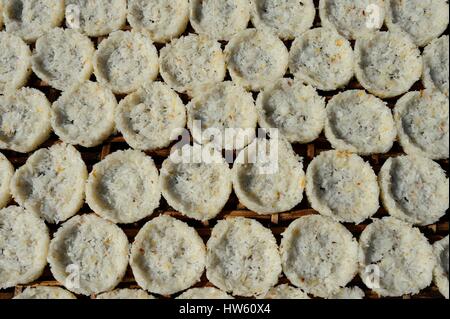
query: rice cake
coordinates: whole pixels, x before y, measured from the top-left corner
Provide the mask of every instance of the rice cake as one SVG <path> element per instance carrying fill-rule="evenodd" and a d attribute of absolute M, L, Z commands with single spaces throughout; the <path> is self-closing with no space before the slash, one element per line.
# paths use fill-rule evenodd
<path fill-rule="evenodd" d="M 207 244 L 207 258 L 206 273 L 208 280 L 223 291 L 230 292 L 234 295 L 249 297 L 267 293 L 278 281 L 281 271 L 280 257 L 277 244 L 275 238 L 270 230 L 264 227 L 256 220 L 239 217 L 219 221 L 213 229 Z"/>
<path fill-rule="evenodd" d="M 204 271 L 206 255 L 205 245 L 195 229 L 180 221 L 172 217 L 166 216 L 160 216 L 150 221 L 143 226 L 137 235 L 132 246 L 130 264 L 135 278 L 139 286 L 153 293 L 164 295 L 170 295 L 191 287 L 199 281 Z"/>
<path fill-rule="evenodd" d="M 225 53 L 227 65 L 231 77 L 234 82 L 252 91 L 259 91 L 273 82 L 283 77 L 287 70 L 289 56 L 287 48 L 281 40 L 273 34 L 266 31 L 254 29 L 247 29 L 232 37 L 225 49 Z"/>
<path fill-rule="evenodd" d="M 433 224 L 443 217 L 449 207 L 449 181 L 443 169 L 436 163 L 431 160 L 417 156 L 398 156 L 400 157 L 390 158 L 386 161 L 381 169 L 379 176 L 379 182 L 381 190 L 381 197 L 383 205 L 390 215 L 409 223 L 423 226 Z"/>
<path fill-rule="evenodd" d="M 14 200 L 19 204 L 29 210 L 39 215 L 48 222 L 57 224 L 68 219 L 77 213 L 81 208 L 84 203 L 85 191 L 85 185 L 88 175 L 86 166 L 80 154 L 73 146 L 65 144 L 56 144 L 47 149 L 41 149 L 33 153 L 22 167 L 18 168 L 15 173 L 11 182 L 11 190 Z"/>
<path fill-rule="evenodd" d="M 400 95 L 408 91 L 415 82 L 419 80 L 422 74 L 423 64 L 421 55 L 419 50 L 409 37 L 401 33 L 400 32 L 377 32 L 368 36 L 357 39 L 355 45 L 355 53 L 354 66 L 357 79 L 364 88 L 371 93 L 381 98 L 392 98 Z"/>
<path fill-rule="evenodd" d="M 326 111 L 327 115 L 325 125 L 325 134 L 332 147 L 340 151 L 353 152 L 362 155 L 382 154 L 388 152 L 392 147 L 397 137 L 397 132 L 392 113 L 385 102 L 362 90 L 348 90 L 334 96 L 328 103 Z"/>
<path fill-rule="evenodd" d="M 63 224 L 55 233 L 50 245 L 48 260 L 52 274 L 57 281 L 74 293 L 85 295 L 95 294 L 111 290 L 117 286 L 125 274 L 128 265 L 129 245 L 126 235 L 118 226 L 93 214 L 75 216 Z"/>
<path fill-rule="evenodd" d="M 107 139 L 115 130 L 115 114 L 117 107 L 117 101 L 111 90 L 96 82 L 87 81 L 62 93 L 58 100 L 53 103 L 51 113 L 51 118 L 52 128 L 61 140 L 72 145 L 80 145 L 84 147 L 94 147 L 99 145 Z"/>
<path fill-rule="evenodd" d="M 109 155 L 94 166 L 89 176 L 86 186 L 86 200 L 91 209 L 100 216 L 115 223 L 121 223 L 128 224 L 136 222 L 152 214 L 159 205 L 161 194 L 158 181 L 159 175 L 153 160 L 144 153 L 139 151 L 129 150 L 124 151 L 117 151 Z"/>
<path fill-rule="evenodd" d="M 320 90 L 327 91 L 331 91 L 346 86 L 353 77 L 354 73 L 353 68 L 353 51 L 350 42 L 332 29 L 324 28 L 317 28 L 307 31 L 297 38 L 292 44 L 289 60 L 289 70 L 297 79 L 313 86 Z"/>
<path fill-rule="evenodd" d="M 0 149 L 6 149 L 22 153 L 27 153 L 35 150 L 50 137 L 51 129 L 51 123 L 50 121 L 51 107 L 50 103 L 44 94 L 36 89 L 28 88 L 23 88 L 16 91 L 12 91 L 5 95 L 0 95 Z"/>
<path fill-rule="evenodd" d="M 380 296 L 385 297 L 398 297 L 410 294 L 416 294 L 431 284 L 433 271 L 436 263 L 432 247 L 428 242 L 424 235 L 417 229 L 399 220 L 392 217 L 386 217 L 382 219 L 374 219 L 373 223 L 367 226 L 361 235 L 359 240 L 360 246 L 359 260 L 360 266 L 360 276 L 367 287 L 371 289 Z"/>
<path fill-rule="evenodd" d="M 49 232 L 44 222 L 37 215 L 18 206 L 10 206 L 0 210 L 0 289 L 10 288 L 20 284 L 26 284 L 35 280 L 41 276 L 47 263 L 47 256 L 50 239 Z"/>
<path fill-rule="evenodd" d="M 354 278 L 358 271 L 358 243 L 344 226 L 328 217 L 317 215 L 310 215 L 295 220 L 282 235 L 283 236 L 280 247 L 283 270 L 289 281 L 304 291 L 319 297 L 326 297 L 344 287 Z"/>

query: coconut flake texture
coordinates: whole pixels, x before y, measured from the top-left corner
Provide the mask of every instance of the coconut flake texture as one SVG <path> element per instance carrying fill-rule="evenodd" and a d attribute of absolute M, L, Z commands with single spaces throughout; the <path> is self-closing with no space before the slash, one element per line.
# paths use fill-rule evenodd
<path fill-rule="evenodd" d="M 199 34 L 204 35 L 217 40 L 228 40 L 237 33 L 246 29 L 250 18 L 250 7 L 249 0 L 190 0 L 190 21 L 195 31 Z"/>
<path fill-rule="evenodd" d="M 50 238 L 48 230 L 44 222 L 35 214 L 17 206 L 11 206 L 0 210 L 0 289 L 10 288 L 20 284 L 27 284 L 37 279 L 42 274 L 47 262 L 46 260 Z"/>
<path fill-rule="evenodd" d="M 379 195 L 380 193 L 377 181 L 377 177 L 371 166 L 360 157 L 354 154 L 336 151 L 326 151 L 315 157 L 308 167 L 307 173 L 306 190 L 307 195 L 312 207 L 323 215 L 331 217 L 336 221 L 359 224 L 376 213 L 379 207 Z"/>
<path fill-rule="evenodd" d="M 234 299 L 233 297 L 222 291 L 216 288 L 212 287 L 203 287 L 201 288 L 193 288 L 188 290 L 176 298 L 179 299 L 198 299 L 202 300 L 209 299 Z"/>
<path fill-rule="evenodd" d="M 12 165 L 5 156 L 1 153 L 0 154 L 0 209 L 4 208 L 9 202 L 11 198 L 10 189 L 10 183 L 14 173 L 14 168 Z"/>
<path fill-rule="evenodd" d="M 342 288 L 337 292 L 326 298 L 329 299 L 343 299 L 347 300 L 358 299 L 364 299 L 365 295 L 364 291 L 361 288 L 357 287 L 344 287 L 346 288 Z"/>
<path fill-rule="evenodd" d="M 125 274 L 128 263 L 129 245 L 126 235 L 119 227 L 93 214 L 87 214 L 74 217 L 62 225 L 55 234 L 50 244 L 48 260 L 53 277 L 68 289 L 75 293 L 85 295 L 95 294 L 111 290 L 116 287 Z"/>
<path fill-rule="evenodd" d="M 316 11 L 312 0 L 281 0 L 251 0 L 251 19 L 253 24 L 256 28 L 265 30 L 273 33 L 284 40 L 291 40 L 298 36 L 312 27 L 315 17 Z"/>
<path fill-rule="evenodd" d="M 178 149 L 167 159 L 162 164 L 160 179 L 162 194 L 170 206 L 188 217 L 203 221 L 211 219 L 217 216 L 221 211 L 227 202 L 232 191 L 231 172 L 228 164 L 219 152 L 208 146 L 201 147 L 198 145 L 193 146 L 185 145 L 182 149 Z"/>
<path fill-rule="evenodd" d="M 400 143 L 407 154 L 421 156 L 437 160 L 449 158 L 449 102 L 448 97 L 436 90 L 426 90 L 419 92 L 410 92 L 404 95 L 397 103 L 394 111 L 395 119 L 399 134 Z"/>
<path fill-rule="evenodd" d="M 116 115 L 116 127 L 123 135 L 127 143 L 132 147 L 139 150 L 154 150 L 163 148 L 169 146 L 172 141 L 177 138 L 182 130 L 186 125 L 186 110 L 183 103 L 178 95 L 163 82 L 155 82 L 146 84 L 135 92 L 127 96 L 120 102 Z"/>
<path fill-rule="evenodd" d="M 27 153 L 32 151 L 48 139 L 51 131 L 50 116 L 51 106 L 45 95 L 36 89 L 25 88 L 16 91 L 12 91 L 5 95 L 0 95 L 0 149 L 6 149 L 22 153 Z"/>
<path fill-rule="evenodd" d="M 310 299 L 308 295 L 301 290 L 301 289 L 293 287 L 287 284 L 282 284 L 271 289 L 264 295 L 259 296 L 258 299 Z"/>
<path fill-rule="evenodd" d="M 437 259 L 437 263 L 434 272 L 434 281 L 442 295 L 447 299 L 449 299 L 449 235 L 443 239 L 434 243 L 434 252 Z"/>
<path fill-rule="evenodd" d="M 60 26 L 63 22 L 65 13 L 64 0 L 3 0 L 3 14 L 6 31 L 22 38 L 25 42 L 30 43 L 35 41 L 53 28 Z"/>
<path fill-rule="evenodd" d="M 86 187 L 86 199 L 91 209 L 102 217 L 116 223 L 134 223 L 152 214 L 154 210 L 158 207 L 161 195 L 158 180 L 159 176 L 158 171 L 152 159 L 139 151 L 128 150 L 126 151 L 118 151 L 109 155 L 103 160 L 95 165 L 89 177 Z"/>
<path fill-rule="evenodd" d="M 386 12 L 386 24 L 389 30 L 405 32 L 409 35 L 418 46 L 425 46 L 435 38 L 439 37 L 447 28 L 449 21 L 449 7 L 448 0 L 385 0 Z"/>
<path fill-rule="evenodd" d="M 146 33 L 150 36 L 153 41 L 161 43 L 165 43 L 180 36 L 185 31 L 189 21 L 189 4 L 188 0 L 154 0 L 150 1 L 146 0 L 128 0 L 128 20 L 133 29 Z"/>
<path fill-rule="evenodd" d="M 77 299 L 75 295 L 68 291 L 62 288 L 58 287 L 53 287 L 40 286 L 36 287 L 28 287 L 22 292 L 14 297 L 13 299 L 44 299 L 48 300 L 65 299 L 65 300 L 72 299 Z"/>
<path fill-rule="evenodd" d="M 205 144 L 211 142 L 217 143 L 217 148 L 223 148 L 227 150 L 241 149 L 250 143 L 255 137 L 255 132 L 257 125 L 257 114 L 252 94 L 248 92 L 240 86 L 230 81 L 206 86 L 194 93 L 194 97 L 187 107 L 188 112 L 188 126 L 194 138 L 197 142 Z M 234 133 L 229 129 L 237 129 Z M 210 137 L 208 132 L 212 133 Z"/>
<path fill-rule="evenodd" d="M 397 32 L 377 32 L 369 36 L 357 39 L 355 46 L 355 55 L 354 64 L 356 77 L 362 86 L 369 92 L 382 98 L 389 98 L 398 96 L 408 91 L 416 81 L 420 79 L 422 73 L 423 65 L 422 58 L 419 50 L 407 35 Z"/>
<path fill-rule="evenodd" d="M 160 50 L 160 69 L 161 75 L 165 82 L 172 88 L 178 92 L 191 94 L 196 87 L 206 84 L 211 84 L 223 81 L 226 74 L 225 59 L 219 42 L 215 41 L 204 36 L 199 36 L 194 34 L 190 34 L 174 40 L 170 43 Z"/>
<path fill-rule="evenodd" d="M 326 297 L 344 287 L 353 279 L 358 270 L 358 243 L 344 226 L 330 218 L 318 215 L 311 215 L 294 220 L 283 234 L 280 250 L 282 260 L 283 270 L 290 282 L 306 292 L 319 297 Z"/>
<path fill-rule="evenodd" d="M 269 229 L 265 228 L 257 221 L 250 219 L 239 217 L 219 221 L 213 229 L 211 236 L 207 244 L 207 277 L 210 282 L 224 291 L 230 292 L 234 295 L 248 297 L 255 296 L 267 293 L 277 282 L 282 270 L 278 248 L 275 238 Z"/>
<path fill-rule="evenodd" d="M 294 152 L 290 144 L 283 139 L 273 140 L 257 139 L 245 149 L 239 153 L 234 165 L 232 172 L 234 190 L 241 203 L 249 209 L 260 214 L 270 214 L 288 211 L 293 208 L 302 201 L 305 184 L 305 174 L 303 170 L 303 165 L 300 158 Z"/>
<path fill-rule="evenodd" d="M 166 216 L 160 216 L 145 224 L 136 237 L 132 247 L 130 264 L 135 278 L 139 286 L 153 293 L 164 295 L 170 295 L 179 292 L 188 288 L 199 282 L 204 271 L 206 255 L 205 245 L 195 229 L 180 221 L 172 217 Z"/>
<path fill-rule="evenodd" d="M 11 182 L 11 191 L 14 198 L 17 203 L 34 213 L 38 214 L 50 223 L 58 223 L 66 220 L 76 214 L 84 203 L 85 185 L 87 178 L 87 169 L 85 164 L 82 159 L 80 154 L 73 146 L 65 144 L 56 144 L 50 148 L 38 150 L 30 156 L 25 164 L 16 171 Z"/>
<path fill-rule="evenodd" d="M 65 0 L 66 10 L 72 8 L 77 8 L 79 16 L 75 16 L 75 24 L 71 25 L 72 22 L 66 13 L 66 25 L 69 27 L 76 28 L 86 35 L 93 37 L 103 36 L 120 29 L 125 26 L 127 13 L 127 0 L 97 0 L 93 1 L 87 0 Z"/>
<path fill-rule="evenodd" d="M 31 52 L 29 48 L 20 37 L 4 32 L 0 32 L 0 94 L 4 94 L 9 91 L 19 89 L 25 85 L 31 73 Z"/>
<path fill-rule="evenodd" d="M 335 29 L 342 35 L 348 39 L 353 40 L 363 36 L 366 36 L 380 29 L 383 24 L 385 15 L 384 4 L 384 0 L 321 0 L 319 6 L 319 10 L 322 26 Z"/>
<path fill-rule="evenodd" d="M 435 266 L 436 262 L 432 247 L 424 236 L 420 231 L 399 220 L 392 217 L 386 217 L 382 219 L 375 219 L 372 224 L 366 227 L 360 237 L 360 250 L 359 254 L 360 272 L 360 276 L 365 284 L 376 293 L 381 296 L 388 297 L 397 297 L 409 294 L 416 294 L 431 284 L 433 269 Z"/>
<path fill-rule="evenodd" d="M 283 42 L 275 35 L 266 31 L 254 29 L 247 29 L 235 35 L 226 46 L 225 51 L 227 66 L 233 81 L 252 91 L 259 91 L 276 80 L 283 77 L 286 72 L 288 66 L 289 54 L 287 49 Z"/>
<path fill-rule="evenodd" d="M 297 38 L 293 43 L 290 52 L 289 67 L 290 71 L 296 78 L 321 90 L 330 91 L 343 87 L 348 84 L 353 77 L 354 73 L 353 68 L 353 51 L 350 42 L 332 29 L 324 28 L 316 28 L 306 32 Z"/>
<path fill-rule="evenodd" d="M 134 300 L 143 299 L 156 299 L 143 290 L 139 289 L 118 289 L 110 292 L 107 292 L 97 295 L 95 299 L 136 299 Z"/>
<path fill-rule="evenodd" d="M 56 89 L 64 91 L 89 79 L 93 71 L 93 65 L 92 61 L 95 49 L 93 44 L 89 38 L 75 30 L 67 29 L 55 28 L 45 34 L 36 41 L 36 47 L 32 57 L 32 68 L 35 74 L 42 80 Z"/>
<path fill-rule="evenodd" d="M 158 53 L 150 38 L 142 33 L 131 31 L 117 31 L 110 34 L 108 38 L 100 43 L 94 57 L 94 66 L 95 74 L 99 82 L 110 88 L 115 94 L 128 94 L 136 90 L 141 86 L 156 79 L 159 70 L 158 59 Z"/>
<path fill-rule="evenodd" d="M 61 95 L 56 102 L 53 103 L 51 117 L 52 127 L 55 132 L 64 142 L 85 147 L 94 147 L 99 145 L 113 133 L 115 128 L 115 113 L 117 106 L 116 98 L 110 90 L 98 83 L 87 81 L 80 85 L 72 88 Z"/>
<path fill-rule="evenodd" d="M 438 39 L 433 40 L 424 50 L 423 55 L 424 66 L 422 79 L 424 86 L 428 89 L 438 89 L 448 97 L 449 95 L 449 36 L 445 35 Z"/>
<path fill-rule="evenodd" d="M 379 176 L 379 180 L 381 191 L 381 198 L 384 206 L 390 215 L 412 224 L 424 226 L 432 224 L 438 221 L 444 215 L 449 207 L 449 181 L 443 169 L 436 163 L 431 160 L 417 156 L 399 156 L 401 157 L 391 158 L 386 161 L 381 170 Z"/>
<path fill-rule="evenodd" d="M 368 94 L 363 90 L 350 90 L 336 95 L 328 102 L 325 129 L 325 135 L 334 148 L 341 151 L 345 151 L 357 153 L 361 155 L 366 155 L 386 153 L 391 149 L 397 136 L 397 132 L 391 110 L 388 108 L 386 103 L 372 95 Z"/>
<path fill-rule="evenodd" d="M 311 142 L 318 138 L 324 127 L 326 114 L 325 109 L 325 102 L 324 98 L 320 97 L 315 88 L 309 85 L 305 85 L 300 81 L 283 78 L 275 82 L 259 93 L 256 103 L 258 114 L 258 121 L 261 127 L 268 129 L 273 128 L 278 129 L 280 134 L 284 136 L 289 142 L 306 144 Z"/>

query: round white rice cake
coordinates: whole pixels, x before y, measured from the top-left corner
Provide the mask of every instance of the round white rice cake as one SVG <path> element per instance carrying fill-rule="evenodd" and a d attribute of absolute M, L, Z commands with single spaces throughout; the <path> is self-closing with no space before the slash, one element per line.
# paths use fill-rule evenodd
<path fill-rule="evenodd" d="M 346 288 L 342 288 L 337 292 L 326 298 L 329 299 L 343 299 L 347 300 L 360 299 L 364 299 L 365 295 L 364 291 L 361 288 L 357 287 L 344 287 Z"/>
<path fill-rule="evenodd" d="M 301 290 L 301 289 L 293 287 L 287 284 L 283 284 L 272 288 L 264 295 L 259 296 L 258 299 L 310 299 L 308 295 Z"/>
<path fill-rule="evenodd" d="M 163 82 L 155 82 L 147 84 L 123 99 L 119 104 L 116 114 L 116 127 L 123 135 L 126 141 L 131 147 L 141 150 L 151 150 L 160 149 L 169 146 L 172 141 L 177 138 L 179 134 L 186 125 L 186 110 L 184 105 L 179 96 Z"/>
<path fill-rule="evenodd" d="M 330 217 L 339 222 L 356 223 L 357 225 L 375 214 L 379 208 L 379 196 L 380 192 L 377 180 L 377 177 L 370 164 L 356 154 L 336 151 L 326 151 L 315 157 L 308 167 L 306 175 L 306 193 L 309 201 L 312 207 L 321 214 Z"/>
<path fill-rule="evenodd" d="M 14 168 L 12 165 L 5 156 L 1 153 L 0 154 L 0 209 L 4 208 L 9 202 L 11 198 L 10 189 L 10 183 L 14 173 Z"/>
<path fill-rule="evenodd" d="M 266 31 L 254 29 L 247 29 L 233 36 L 225 49 L 225 55 L 229 72 L 233 81 L 252 91 L 259 91 L 273 82 L 283 77 L 286 72 L 288 66 L 289 56 L 288 50 L 284 44 L 278 37 L 271 33 Z"/>
<path fill-rule="evenodd" d="M 360 266 L 360 276 L 367 287 L 371 289 L 380 296 L 387 297 L 397 297 L 410 294 L 416 294 L 431 284 L 433 269 L 435 266 L 435 260 L 432 247 L 428 242 L 424 235 L 417 229 L 393 217 L 386 217 L 382 219 L 374 219 L 373 223 L 366 227 L 360 237 L 359 243 L 360 245 L 359 260 Z"/>
<path fill-rule="evenodd" d="M 131 150 L 125 151 L 118 151 L 109 155 L 103 160 L 94 166 L 89 176 L 86 186 L 86 200 L 91 209 L 100 216 L 115 223 L 134 223 L 152 214 L 159 205 L 161 195 L 158 180 L 159 176 L 158 171 L 152 159 L 142 152 Z"/>
<path fill-rule="evenodd" d="M 93 44 L 89 38 L 75 30 L 56 28 L 46 33 L 36 41 L 36 47 L 33 53 L 32 60 L 32 68 L 35 74 L 42 80 L 56 89 L 64 91 L 89 79 L 93 71 L 93 65 L 92 61 L 95 50 Z"/>
<path fill-rule="evenodd" d="M 185 31 L 189 21 L 189 4 L 188 0 L 154 0 L 150 1 L 146 0 L 128 0 L 128 20 L 133 29 L 146 33 L 150 36 L 153 41 L 161 43 L 166 43 L 179 36 Z"/>
<path fill-rule="evenodd" d="M 438 261 L 434 270 L 434 281 L 439 290 L 443 296 L 447 299 L 449 299 L 449 236 L 447 236 L 441 240 L 434 243 L 434 252 Z"/>
<path fill-rule="evenodd" d="M 10 206 L 0 210 L 0 289 L 10 288 L 20 284 L 27 284 L 37 279 L 42 274 L 47 262 L 46 261 L 50 239 L 48 230 L 44 222 L 35 214 L 17 206 Z"/>
<path fill-rule="evenodd" d="M 305 184 L 306 180 L 301 159 L 297 156 L 288 142 L 282 139 L 276 140 L 257 139 L 245 149 L 239 153 L 232 170 L 233 187 L 236 194 L 242 204 L 249 209 L 259 214 L 271 214 L 289 211 L 302 201 Z"/>
<path fill-rule="evenodd" d="M 402 156 L 388 159 L 383 166 L 379 174 L 379 182 L 381 190 L 381 198 L 384 206 L 390 215 L 409 223 L 422 226 L 432 224 L 438 221 L 446 212 L 449 207 L 449 181 L 443 169 L 436 163 L 428 159 L 416 156 Z"/>
<path fill-rule="evenodd" d="M 118 226 L 93 214 L 78 215 L 63 224 L 54 235 L 50 245 L 48 260 L 52 274 L 57 281 L 74 293 L 85 295 L 95 294 L 111 290 L 119 284 L 125 274 L 128 265 L 129 245 L 126 235 Z"/>
<path fill-rule="evenodd" d="M 418 155 L 436 160 L 449 158 L 449 102 L 448 97 L 436 90 L 427 90 L 418 92 L 410 92 L 406 94 L 398 101 L 394 110 L 394 116 L 399 134 L 400 143 L 407 154 L 414 155 Z"/>
<path fill-rule="evenodd" d="M 143 299 L 156 299 L 143 290 L 139 289 L 119 289 L 112 291 L 103 293 L 96 296 L 95 299 L 128 299 L 140 300 Z"/>
<path fill-rule="evenodd" d="M 237 149 L 241 149 L 250 143 L 255 137 L 255 133 L 257 125 L 257 114 L 254 101 L 251 93 L 247 92 L 244 88 L 232 82 L 227 81 L 207 86 L 195 93 L 193 98 L 187 107 L 187 111 L 188 119 L 187 124 L 195 140 L 199 143 L 205 144 L 211 142 L 215 143 L 217 148 L 229 150 Z M 211 132 L 213 137 L 206 133 Z"/>
<path fill-rule="evenodd" d="M 148 291 L 162 295 L 170 295 L 186 289 L 199 282 L 205 268 L 206 252 L 205 245 L 195 229 L 180 221 L 172 217 L 166 216 L 160 216 L 145 224 L 142 229 L 138 233 L 132 246 L 130 264 L 135 278 L 138 284 L 143 288 Z"/>
<path fill-rule="evenodd" d="M 254 26 L 259 29 L 263 29 L 273 33 L 284 40 L 292 40 L 304 32 L 312 27 L 315 17 L 316 11 L 312 0 L 285 0 L 281 1 L 275 0 L 251 0 L 251 19 Z"/>
<path fill-rule="evenodd" d="M 178 92 L 191 94 L 194 89 L 199 86 L 221 82 L 224 80 L 226 74 L 225 59 L 219 42 L 210 39 L 206 37 L 192 34 L 174 40 L 161 49 L 160 54 L 160 69 L 161 75 L 165 82 L 172 88 Z"/>
<path fill-rule="evenodd" d="M 26 84 L 31 73 L 31 52 L 29 48 L 20 37 L 14 35 L 6 32 L 0 32 L 0 94 L 4 94 L 9 91 L 18 89 L 22 87 Z"/>
<path fill-rule="evenodd" d="M 355 45 L 355 54 L 354 65 L 356 77 L 362 86 L 369 92 L 382 98 L 390 98 L 398 96 L 408 91 L 416 81 L 420 79 L 422 73 L 423 65 L 422 58 L 419 50 L 410 39 L 409 37 L 401 33 L 389 32 L 377 32 L 369 36 L 357 39 Z"/>
<path fill-rule="evenodd" d="M 58 287 L 53 287 L 40 286 L 36 287 L 28 287 L 22 292 L 14 297 L 13 299 L 42 299 L 51 300 L 62 299 L 66 300 L 73 299 L 77 299 L 75 295 L 68 291 L 62 288 Z"/>
<path fill-rule="evenodd" d="M 200 147 L 199 145 L 193 146 L 186 145 L 181 149 L 177 150 L 167 159 L 163 162 L 160 174 L 160 185 L 163 196 L 171 207 L 189 217 L 203 221 L 209 220 L 217 216 L 221 211 L 227 202 L 232 191 L 231 171 L 227 162 L 218 151 L 210 147 L 209 152 L 205 151 L 208 146 Z"/>
<path fill-rule="evenodd" d="M 93 37 L 103 36 L 120 29 L 125 26 L 127 13 L 127 0 L 97 0 L 93 1 L 87 0 L 65 0 L 66 11 L 71 8 L 77 8 L 78 16 L 74 16 L 75 21 L 72 21 L 66 12 L 66 26 L 74 28 L 87 35 Z"/>
<path fill-rule="evenodd" d="M 283 78 L 275 82 L 270 86 L 260 92 L 256 101 L 256 106 L 258 113 L 258 120 L 259 124 L 262 128 L 269 129 L 273 128 L 278 129 L 280 134 L 284 136 L 290 143 L 300 143 L 304 144 L 309 143 L 317 139 L 323 130 L 326 116 L 325 107 L 325 99 L 319 96 L 315 88 L 309 85 L 305 85 L 300 81 Z"/>
<path fill-rule="evenodd" d="M 246 29 L 250 18 L 250 7 L 249 0 L 190 0 L 190 22 L 195 31 L 199 34 L 207 36 L 213 39 L 229 41 L 231 37 L 237 33 Z"/>
<path fill-rule="evenodd" d="M 111 135 L 115 129 L 115 113 L 117 106 L 116 98 L 110 90 L 98 83 L 88 81 L 62 93 L 56 102 L 53 103 L 51 116 L 52 128 L 62 141 L 75 145 L 80 145 L 84 147 L 94 147 L 99 145 Z"/>
<path fill-rule="evenodd" d="M 354 40 L 360 37 L 368 35 L 381 28 L 383 24 L 385 16 L 384 4 L 384 0 L 320 0 L 319 11 L 321 22 L 323 27 L 333 28 L 343 36 L 350 40 Z"/>
<path fill-rule="evenodd" d="M 386 153 L 391 149 L 397 136 L 397 132 L 391 110 L 386 103 L 372 95 L 367 93 L 363 90 L 349 90 L 334 96 L 328 103 L 326 111 L 327 115 L 325 125 L 325 134 L 334 149 L 357 153 L 361 155 L 366 155 Z"/>
<path fill-rule="evenodd" d="M 61 25 L 64 19 L 65 11 L 64 0 L 35 0 L 31 1 L 27 0 L 4 0 L 3 14 L 6 31 L 22 38 L 25 42 L 29 43 L 33 42 L 50 30 Z"/>
<path fill-rule="evenodd" d="M 209 281 L 222 290 L 240 296 L 249 297 L 264 294 L 277 283 L 282 270 L 278 248 L 275 238 L 270 230 L 264 227 L 256 220 L 238 217 L 219 221 L 213 229 L 207 244 L 207 270 L 206 274 Z"/>
<path fill-rule="evenodd" d="M 203 300 L 208 299 L 223 299 L 221 300 L 230 299 L 234 299 L 233 297 L 222 291 L 216 288 L 212 287 L 204 287 L 202 288 L 194 288 L 190 289 L 183 293 L 178 297 L 175 299 L 199 299 Z"/>
<path fill-rule="evenodd" d="M 401 31 L 408 34 L 418 46 L 425 46 L 432 40 L 440 36 L 447 28 L 449 21 L 449 7 L 448 0 L 385 0 L 386 14 L 386 24 L 390 31 Z"/>
<path fill-rule="evenodd" d="M 154 81 L 158 75 L 159 66 L 158 63 L 158 54 L 156 49 L 149 37 L 141 33 L 130 31 L 116 31 L 110 34 L 108 38 L 100 43 L 94 57 L 94 71 L 98 81 L 108 87 L 116 94 L 128 94 L 133 92 L 146 83 Z"/>
<path fill-rule="evenodd" d="M 306 292 L 319 297 L 326 297 L 344 287 L 354 278 L 358 270 L 358 243 L 344 226 L 330 218 L 318 215 L 310 215 L 296 220 L 289 225 L 288 229 L 284 232 L 280 247 L 283 270 L 290 282 Z"/>
<path fill-rule="evenodd" d="M 293 43 L 290 51 L 289 66 L 290 71 L 296 78 L 321 90 L 330 91 L 343 87 L 348 84 L 354 75 L 353 66 L 353 51 L 350 42 L 332 29 L 322 28 L 315 28 L 304 33 L 296 39 Z"/>
<path fill-rule="evenodd" d="M 50 223 L 58 223 L 66 220 L 76 214 L 80 209 L 84 203 L 85 185 L 88 175 L 86 166 L 80 154 L 73 146 L 65 144 L 56 144 L 47 149 L 41 149 L 32 154 L 23 166 L 17 169 L 11 182 L 11 192 L 16 202 L 26 209 L 39 215 Z"/>
<path fill-rule="evenodd" d="M 47 140 L 51 132 L 51 125 L 50 121 L 51 105 L 44 94 L 36 89 L 28 88 L 23 88 L 19 90 L 10 92 L 6 95 L 0 95 L 0 149 L 7 149 L 22 153 L 27 153 L 32 151 Z"/>
<path fill-rule="evenodd" d="M 428 89 L 437 89 L 439 90 L 448 97 L 449 95 L 449 36 L 446 35 L 434 40 L 424 49 L 423 54 L 424 67 L 423 72 L 422 79 L 424 86 Z"/>

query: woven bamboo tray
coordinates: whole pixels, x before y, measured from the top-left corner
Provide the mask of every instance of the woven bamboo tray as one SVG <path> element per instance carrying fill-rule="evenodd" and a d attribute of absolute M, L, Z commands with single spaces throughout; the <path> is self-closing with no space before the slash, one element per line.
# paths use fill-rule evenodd
<path fill-rule="evenodd" d="M 303 201 L 291 211 L 272 215 L 259 215 L 246 209 L 239 201 L 233 192 L 228 202 L 217 218 L 207 222 L 198 222 L 183 216 L 168 205 L 163 197 L 159 207 L 152 216 L 137 223 L 126 225 L 118 225 L 124 230 L 130 242 L 134 242 L 134 237 L 146 222 L 162 214 L 173 216 L 187 223 L 195 228 L 206 243 L 217 220 L 236 217 L 244 217 L 256 219 L 271 230 L 280 244 L 281 235 L 293 220 L 308 215 L 317 214 L 308 203 L 305 194 Z M 125 142 L 121 135 L 116 135 L 111 137 L 100 146 L 93 148 L 87 148 L 77 147 L 90 172 L 93 165 L 99 162 L 114 151 L 130 148 Z M 304 158 L 304 166 L 305 170 L 313 158 L 323 151 L 333 148 L 322 134 L 317 140 L 312 143 L 304 145 L 293 145 L 295 152 Z M 61 286 L 53 277 L 47 265 L 43 274 L 37 281 L 25 286 L 21 285 L 10 289 L 0 290 L 0 299 L 9 299 L 21 292 L 27 286 Z M 436 224 L 420 228 L 421 232 L 433 243 L 449 234 L 449 220 L 448 213 Z M 390 157 L 404 154 L 397 142 L 388 154 L 380 154 L 364 157 L 365 160 L 369 161 L 377 174 L 385 161 Z M 41 81 L 33 74 L 27 86 L 39 89 L 46 94 L 51 103 L 59 97 L 60 92 L 50 87 L 45 83 Z M 22 154 L 2 150 L 2 152 L 11 162 L 17 168 L 24 164 L 31 154 Z M 442 298 L 437 288 L 433 284 L 417 295 L 411 296 L 404 296 L 403 299 L 420 298 Z M 159 169 L 162 163 L 170 155 L 170 147 L 168 148 L 146 153 L 153 158 Z M 138 288 L 129 266 L 126 275 L 117 288 Z M 358 275 L 348 286 L 357 286 L 364 290 L 367 298 L 376 299 L 380 298 L 364 285 Z M 358 240 L 361 233 L 370 222 L 369 220 L 359 225 L 344 224 Z M 50 139 L 40 147 L 48 147 L 61 141 L 53 134 Z M 318 92 L 328 100 L 333 96 L 343 90 L 332 92 Z M 208 281 L 204 274 L 202 280 L 195 287 L 213 286 Z M 449 160 L 444 160 L 438 162 L 448 175 Z M 363 89 L 355 80 L 345 89 Z M 386 211 L 381 207 L 374 217 L 388 216 Z M 92 212 L 88 206 L 84 205 L 79 214 Z M 397 99 L 385 100 L 391 108 L 395 105 Z M 411 90 L 417 90 L 424 89 L 419 81 Z M 59 226 L 49 225 L 51 236 Z M 320 27 L 320 20 L 317 13 L 314 27 Z M 92 39 L 96 45 L 102 41 L 104 37 Z M 285 276 L 280 279 L 280 283 L 289 283 Z M 186 95 L 180 95 L 186 104 L 189 99 Z M 186 34 L 195 31 L 189 25 Z M 292 41 L 285 41 L 286 46 L 290 48 Z M 163 45 L 156 45 L 158 52 Z M 159 296 L 163 298 L 171 298 L 171 296 Z M 118 101 L 124 96 L 117 96 Z M 319 1 L 315 0 L 317 9 Z M 223 41 L 222 48 L 227 44 Z M 89 297 L 77 296 L 84 299 Z M 285 77 L 292 77 L 288 73 Z M 95 75 L 91 78 L 95 82 Z M 231 80 L 228 74 L 226 79 Z M 125 29 L 130 29 L 128 25 Z"/>

